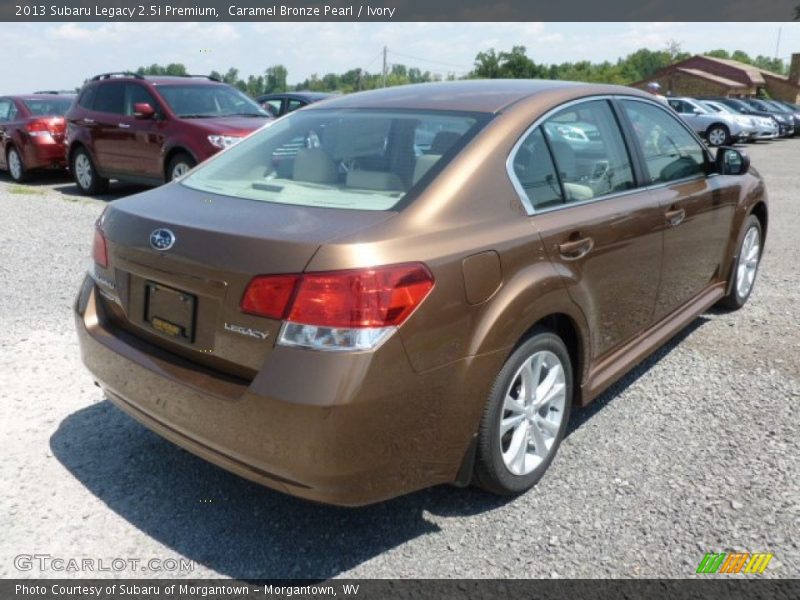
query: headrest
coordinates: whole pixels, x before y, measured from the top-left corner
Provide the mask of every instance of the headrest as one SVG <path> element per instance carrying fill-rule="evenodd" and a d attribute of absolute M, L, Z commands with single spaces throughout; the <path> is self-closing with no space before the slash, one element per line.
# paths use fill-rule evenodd
<path fill-rule="evenodd" d="M 429 154 L 435 154 L 442 155 L 454 145 L 460 138 L 461 134 L 449 131 L 439 131 L 434 137 L 429 150 Z"/>
<path fill-rule="evenodd" d="M 338 176 L 336 166 L 333 160 L 320 148 L 304 148 L 299 151 L 295 157 L 293 169 L 293 180 L 314 183 L 334 183 L 338 180 Z"/>

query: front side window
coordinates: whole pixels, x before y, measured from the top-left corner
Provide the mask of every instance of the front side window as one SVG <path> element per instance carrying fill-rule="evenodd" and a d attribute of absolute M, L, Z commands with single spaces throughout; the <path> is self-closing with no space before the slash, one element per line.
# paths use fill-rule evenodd
<path fill-rule="evenodd" d="M 439 112 L 435 113 L 360 109 L 321 109 L 295 112 L 270 124 L 199 168 L 180 183 L 191 188 L 224 195 L 275 203 L 363 210 L 391 210 L 425 186 L 436 171 L 452 158 L 490 117 L 484 114 Z M 418 129 L 422 127 L 437 130 L 424 152 L 415 143 Z"/>
<path fill-rule="evenodd" d="M 134 84 L 128 83 L 125 87 L 124 114 L 132 117 L 135 113 L 135 105 L 141 103 L 148 103 L 155 111 L 159 111 L 159 106 L 152 94 L 144 87 L 138 84 Z"/>
<path fill-rule="evenodd" d="M 158 86 L 158 92 L 174 113 L 181 118 L 207 118 L 232 116 L 261 117 L 270 116 L 257 103 L 238 90 L 227 85 L 215 84 L 167 84 Z"/>
<path fill-rule="evenodd" d="M 648 173 L 653 183 L 662 183 L 704 174 L 706 157 L 703 147 L 686 129 L 675 116 L 660 108 L 647 102 L 623 100 L 622 104 L 631 123 L 645 160 Z"/>
<path fill-rule="evenodd" d="M 97 90 L 98 85 L 91 85 L 83 89 L 80 95 L 77 102 L 79 106 L 88 110 L 93 110 L 93 105 Z"/>
<path fill-rule="evenodd" d="M 287 102 L 287 112 L 292 112 L 301 108 L 307 104 L 301 100 L 290 98 Z"/>
<path fill-rule="evenodd" d="M 592 100 L 563 109 L 545 121 L 542 128 L 558 172 L 566 202 L 584 201 L 634 188 L 635 184 L 630 159 L 620 128 L 608 102 L 604 100 Z"/>

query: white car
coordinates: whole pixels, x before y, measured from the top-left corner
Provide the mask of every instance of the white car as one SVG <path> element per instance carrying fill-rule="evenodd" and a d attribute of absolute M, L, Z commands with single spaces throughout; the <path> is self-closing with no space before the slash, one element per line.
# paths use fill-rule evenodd
<path fill-rule="evenodd" d="M 667 102 L 679 115 L 690 126 L 702 137 L 706 139 L 711 146 L 725 146 L 737 141 L 746 141 L 750 136 L 750 122 L 739 118 L 739 115 L 730 115 L 726 113 L 714 112 L 704 107 L 697 101 L 691 98 L 681 97 L 683 98 L 669 97 Z"/>
<path fill-rule="evenodd" d="M 722 103 L 711 100 L 697 100 L 697 102 L 711 111 L 730 115 L 742 122 L 749 122 L 748 127 L 752 130 L 751 140 L 769 140 L 778 138 L 780 134 L 778 123 L 770 117 L 755 115 L 746 115 L 741 113 L 737 113 L 734 109 Z"/>

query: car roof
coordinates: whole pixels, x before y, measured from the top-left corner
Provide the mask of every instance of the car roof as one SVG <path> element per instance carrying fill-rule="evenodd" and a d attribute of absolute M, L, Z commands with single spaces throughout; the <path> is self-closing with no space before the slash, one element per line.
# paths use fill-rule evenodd
<path fill-rule="evenodd" d="M 41 93 L 35 94 L 15 94 L 4 96 L 2 97 L 10 98 L 23 101 L 28 100 L 50 100 L 60 98 L 72 101 L 76 95 L 75 93 L 60 93 L 56 94 L 52 93 Z"/>
<path fill-rule="evenodd" d="M 521 100 L 544 93 L 563 91 L 576 98 L 592 95 L 611 94 L 623 94 L 651 98 L 650 94 L 632 88 L 621 86 L 550 80 L 520 79 L 491 79 L 487 80 L 466 80 L 408 85 L 386 88 L 330 98 L 321 106 L 312 105 L 303 110 L 317 110 L 339 108 L 379 108 L 447 110 L 496 113 Z"/>

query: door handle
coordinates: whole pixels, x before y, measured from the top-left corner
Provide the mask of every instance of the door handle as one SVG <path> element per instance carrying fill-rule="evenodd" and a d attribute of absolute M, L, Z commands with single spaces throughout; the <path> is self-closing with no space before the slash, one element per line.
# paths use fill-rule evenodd
<path fill-rule="evenodd" d="M 685 210 L 681 208 L 682 209 L 671 209 L 665 212 L 665 217 L 669 225 L 673 227 L 679 225 L 685 218 L 686 214 Z"/>
<path fill-rule="evenodd" d="M 564 242 L 558 245 L 559 252 L 562 258 L 566 260 L 576 260 L 583 257 L 592 250 L 594 243 L 593 239 L 589 237 Z"/>
<path fill-rule="evenodd" d="M 84 124 L 94 124 L 95 122 L 95 120 L 90 118 L 84 118 L 83 121 Z"/>
<path fill-rule="evenodd" d="M 118 127 L 120 128 L 127 129 L 131 127 L 131 125 L 126 123 L 118 123 Z"/>

